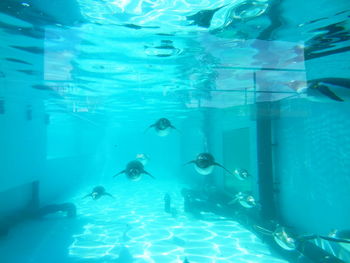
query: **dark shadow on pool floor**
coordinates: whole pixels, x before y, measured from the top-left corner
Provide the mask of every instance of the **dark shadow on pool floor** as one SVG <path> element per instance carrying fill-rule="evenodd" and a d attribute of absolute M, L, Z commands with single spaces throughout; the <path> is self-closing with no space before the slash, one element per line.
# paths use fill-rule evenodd
<path fill-rule="evenodd" d="M 45 218 L 47 219 L 34 220 L 23 222 L 12 229 L 7 236 L 0 239 L 0 259 L 1 263 L 55 263 L 69 263 L 77 261 L 69 257 L 69 247 L 74 240 L 73 235 L 81 233 L 83 231 L 83 227 L 86 223 L 86 219 L 76 218 Z"/>

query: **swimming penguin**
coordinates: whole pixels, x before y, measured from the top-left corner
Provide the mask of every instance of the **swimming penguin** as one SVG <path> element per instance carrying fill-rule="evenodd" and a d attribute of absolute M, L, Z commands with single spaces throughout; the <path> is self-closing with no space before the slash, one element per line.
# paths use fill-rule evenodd
<path fill-rule="evenodd" d="M 102 186 L 98 186 L 94 187 L 91 193 L 88 194 L 83 198 L 90 197 L 94 200 L 96 200 L 103 196 L 109 196 L 113 198 L 115 198 L 112 195 L 106 192 L 104 187 Z"/>
<path fill-rule="evenodd" d="M 207 175 L 213 172 L 214 166 L 218 166 L 222 168 L 226 171 L 231 174 L 232 173 L 223 166 L 215 161 L 214 157 L 211 154 L 207 153 L 201 153 L 197 156 L 196 160 L 193 160 L 187 163 L 188 164 L 193 163 L 195 164 L 195 168 L 197 172 L 203 175 Z"/>
<path fill-rule="evenodd" d="M 136 160 L 140 161 L 144 166 L 148 163 L 149 159 L 149 158 L 146 154 L 142 153 L 136 155 Z"/>
<path fill-rule="evenodd" d="M 171 129 L 176 129 L 171 123 L 168 119 L 164 118 L 161 118 L 158 120 L 153 124 L 149 126 L 146 130 L 146 132 L 149 128 L 153 128 L 154 127 L 158 136 L 166 136 L 170 133 Z"/>
<path fill-rule="evenodd" d="M 135 160 L 128 163 L 125 170 L 122 171 L 113 176 L 114 177 L 119 176 L 117 175 L 125 173 L 130 180 L 137 181 L 141 179 L 141 175 L 144 174 L 146 174 L 155 179 L 151 174 L 144 170 L 144 166 L 143 165 L 140 161 L 136 160 Z"/>
<path fill-rule="evenodd" d="M 254 197 L 251 195 L 247 193 L 240 192 L 236 194 L 234 199 L 227 204 L 232 204 L 237 202 L 242 206 L 246 208 L 252 208 L 257 206 L 257 203 Z"/>
<path fill-rule="evenodd" d="M 188 257 L 186 257 L 183 262 L 184 263 L 190 263 L 187 258 Z"/>
<path fill-rule="evenodd" d="M 277 244 L 283 249 L 291 251 L 296 249 L 301 243 L 305 241 L 319 238 L 331 241 L 337 242 L 341 245 L 347 250 L 347 246 L 350 246 L 350 231 L 340 231 L 339 233 L 335 232 L 332 237 L 332 235 L 328 237 L 327 236 L 311 235 L 297 236 L 293 235 L 286 230 L 286 228 L 277 224 L 275 230 L 273 231 L 267 229 L 256 225 L 253 227 L 262 233 L 267 235 L 271 235 L 274 239 Z"/>
<path fill-rule="evenodd" d="M 267 235 L 271 235 L 277 244 L 282 248 L 289 251 L 295 250 L 297 247 L 297 239 L 294 237 L 289 233 L 287 231 L 284 226 L 277 225 L 274 231 L 269 230 L 259 226 L 253 226 L 262 233 Z"/>
<path fill-rule="evenodd" d="M 350 79 L 340 78 L 322 78 L 309 81 L 305 92 L 307 96 L 306 98 L 312 101 L 323 102 L 329 102 L 333 101 L 342 102 L 350 100 Z"/>
<path fill-rule="evenodd" d="M 250 175 L 247 170 L 243 169 L 235 169 L 234 174 L 237 179 L 242 181 L 247 179 Z"/>
<path fill-rule="evenodd" d="M 295 250 L 297 246 L 297 240 L 290 235 L 283 226 L 277 226 L 277 227 L 273 233 L 273 237 L 276 243 L 281 247 L 286 250 Z"/>

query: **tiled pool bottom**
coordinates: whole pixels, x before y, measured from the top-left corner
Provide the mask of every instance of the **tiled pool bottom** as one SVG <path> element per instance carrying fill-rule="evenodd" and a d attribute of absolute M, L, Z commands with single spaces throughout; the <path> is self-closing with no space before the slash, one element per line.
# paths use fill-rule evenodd
<path fill-rule="evenodd" d="M 0 241 L 0 263 L 132 263 L 182 263 L 186 257 L 190 263 L 261 263 L 284 263 L 288 262 L 271 254 L 266 244 L 262 243 L 255 235 L 241 226 L 237 222 L 218 217 L 212 214 L 203 215 L 205 220 L 198 220 L 183 212 L 183 200 L 180 194 L 181 187 L 168 183 L 164 184 L 146 179 L 138 182 L 132 182 L 116 178 L 111 186 L 105 185 L 107 191 L 114 195 L 115 200 L 107 196 L 95 201 L 88 198 L 82 199 L 92 187 L 78 194 L 76 198 L 72 201 L 77 205 L 78 215 L 76 219 L 57 218 L 57 215 L 51 215 L 44 219 L 26 222 L 12 229 L 8 237 Z M 178 210 L 178 215 L 175 219 L 171 214 L 164 212 L 164 193 L 169 193 L 173 200 L 173 206 Z"/>
<path fill-rule="evenodd" d="M 88 222 L 84 227 L 84 232 L 74 235 L 74 241 L 69 248 L 69 255 L 79 261 L 86 262 L 100 262 L 168 263 L 182 263 L 186 257 L 190 263 L 265 263 L 282 263 L 287 261 L 274 257 L 270 252 L 266 244 L 262 243 L 255 235 L 236 222 L 210 214 L 205 214 L 203 220 L 198 220 L 183 212 L 183 200 L 180 194 L 181 189 L 174 184 L 161 184 L 157 182 L 151 182 L 147 180 L 138 182 L 125 182 L 121 180 L 116 185 L 106 190 L 114 195 L 115 199 L 106 196 L 96 201 L 88 199 L 82 200 L 76 200 L 81 216 L 89 218 Z M 172 198 L 173 205 L 178 211 L 177 218 L 164 211 L 164 193 L 169 193 Z"/>

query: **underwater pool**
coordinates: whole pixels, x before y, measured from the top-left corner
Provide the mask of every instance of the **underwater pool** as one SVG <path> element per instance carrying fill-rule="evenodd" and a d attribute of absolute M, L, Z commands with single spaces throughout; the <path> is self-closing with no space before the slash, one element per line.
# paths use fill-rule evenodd
<path fill-rule="evenodd" d="M 79 212 L 78 216 L 73 221 L 57 215 L 45 218 L 42 222 L 30 222 L 22 225 L 11 234 L 7 244 L 0 248 L 3 262 L 135 262 L 184 262 L 186 258 L 191 262 L 271 262 L 282 263 L 287 262 L 270 252 L 269 248 L 253 233 L 232 219 L 207 212 L 199 220 L 181 211 L 181 188 L 174 183 L 174 187 L 170 188 L 168 184 L 154 183 L 146 180 L 132 185 L 126 181 L 119 182 L 118 186 L 111 188 L 111 192 L 116 193 L 114 199 L 107 196 L 97 202 L 90 199 L 82 199 L 80 195 L 74 200 Z M 173 206 L 180 210 L 175 214 L 164 213 L 164 203 L 163 198 L 165 191 L 172 194 Z M 69 249 L 64 254 L 61 246 L 65 246 Z M 39 247 L 34 249 L 33 243 L 40 242 Z"/>
<path fill-rule="evenodd" d="M 133 262 L 176 263 L 262 263 L 339 263 L 350 262 L 350 102 L 350 2 L 345 0 L 96 0 L 0 0 L 0 263 L 126 263 Z"/>

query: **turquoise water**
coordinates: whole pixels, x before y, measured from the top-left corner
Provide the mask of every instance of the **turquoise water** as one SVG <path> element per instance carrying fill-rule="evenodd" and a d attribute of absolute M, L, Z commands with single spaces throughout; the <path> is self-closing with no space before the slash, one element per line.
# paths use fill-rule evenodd
<path fill-rule="evenodd" d="M 268 0 L 177 1 L 159 0 L 26 0 L 1 0 L 0 8 L 0 263 L 82 262 L 92 263 L 159 263 L 166 262 L 197 263 L 350 262 L 349 236 L 344 235 L 350 228 L 350 133 L 350 72 L 350 3 L 345 0 L 332 1 Z M 128 169 L 128 163 L 136 159 L 145 162 L 140 179 Z M 216 159 L 213 166 L 202 168 L 199 153 L 209 153 Z M 168 119 L 172 126 L 168 129 L 156 128 L 161 117 Z M 106 192 L 99 196 L 96 186 L 103 186 Z"/>

